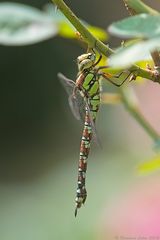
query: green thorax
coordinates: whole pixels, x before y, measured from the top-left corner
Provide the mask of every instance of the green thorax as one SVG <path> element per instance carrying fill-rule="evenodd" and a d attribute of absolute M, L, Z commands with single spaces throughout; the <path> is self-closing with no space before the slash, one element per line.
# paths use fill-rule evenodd
<path fill-rule="evenodd" d="M 93 119 L 96 119 L 96 116 L 99 108 L 100 102 L 100 89 L 99 76 L 96 74 L 95 74 L 94 70 L 90 71 L 86 74 L 86 75 L 83 82 L 82 87 L 87 93 L 87 97 L 89 97 L 90 107 L 90 109 L 92 113 Z"/>
<path fill-rule="evenodd" d="M 95 73 L 94 71 L 90 71 L 85 75 L 82 86 L 85 91 L 87 92 L 89 97 L 91 97 L 97 93 L 98 91 L 99 93 L 99 78 Z"/>

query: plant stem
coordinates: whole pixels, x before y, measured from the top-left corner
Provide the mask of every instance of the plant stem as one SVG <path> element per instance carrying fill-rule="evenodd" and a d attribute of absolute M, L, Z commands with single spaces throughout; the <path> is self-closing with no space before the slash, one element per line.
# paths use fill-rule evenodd
<path fill-rule="evenodd" d="M 134 92 L 130 91 L 133 89 L 126 87 L 122 87 L 119 89 L 122 99 L 122 101 L 124 105 L 129 112 L 143 128 L 154 141 L 156 142 L 160 139 L 160 135 L 156 132 L 150 124 L 144 117 L 138 107 L 137 101 L 134 101 L 135 97 Z"/>
<path fill-rule="evenodd" d="M 71 10 L 64 2 L 63 0 L 50 0 L 57 5 L 58 9 L 60 9 L 66 17 L 72 24 L 81 35 L 83 38 L 88 44 L 89 48 L 96 48 L 105 55 L 109 55 L 113 53 L 114 51 L 107 46 L 98 39 L 92 35 L 84 25 L 79 19 Z"/>
<path fill-rule="evenodd" d="M 145 4 L 140 0 L 123 0 L 123 1 L 125 5 L 125 6 L 131 15 L 139 14 L 144 13 L 152 14 L 153 15 L 159 14 L 159 12 Z"/>
<path fill-rule="evenodd" d="M 160 59 L 159 52 L 155 50 L 155 51 L 151 53 L 152 58 L 156 67 L 160 67 Z"/>

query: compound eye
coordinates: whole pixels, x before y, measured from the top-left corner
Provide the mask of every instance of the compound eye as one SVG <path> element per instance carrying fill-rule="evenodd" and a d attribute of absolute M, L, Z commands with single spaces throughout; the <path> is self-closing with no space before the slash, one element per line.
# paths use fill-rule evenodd
<path fill-rule="evenodd" d="M 91 53 L 89 56 L 88 54 L 88 59 L 91 59 L 92 55 Z"/>

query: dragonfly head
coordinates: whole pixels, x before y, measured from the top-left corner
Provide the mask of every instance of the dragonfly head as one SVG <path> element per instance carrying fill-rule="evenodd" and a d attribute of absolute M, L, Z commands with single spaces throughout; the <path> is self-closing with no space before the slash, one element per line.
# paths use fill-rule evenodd
<path fill-rule="evenodd" d="M 96 59 L 96 55 L 93 53 L 85 53 L 87 54 L 83 54 L 78 57 L 77 60 L 78 67 L 79 71 L 84 71 L 84 70 L 92 68 L 92 67 L 94 64 Z"/>

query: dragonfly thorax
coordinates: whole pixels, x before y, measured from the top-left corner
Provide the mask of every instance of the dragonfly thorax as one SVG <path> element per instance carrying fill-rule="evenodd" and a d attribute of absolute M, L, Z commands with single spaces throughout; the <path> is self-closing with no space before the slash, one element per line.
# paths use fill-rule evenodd
<path fill-rule="evenodd" d="M 83 54 L 77 58 L 77 62 L 79 71 L 81 72 L 87 69 L 88 69 L 92 68 L 95 62 L 96 58 L 95 54 L 93 53 L 85 53 L 87 54 Z"/>

